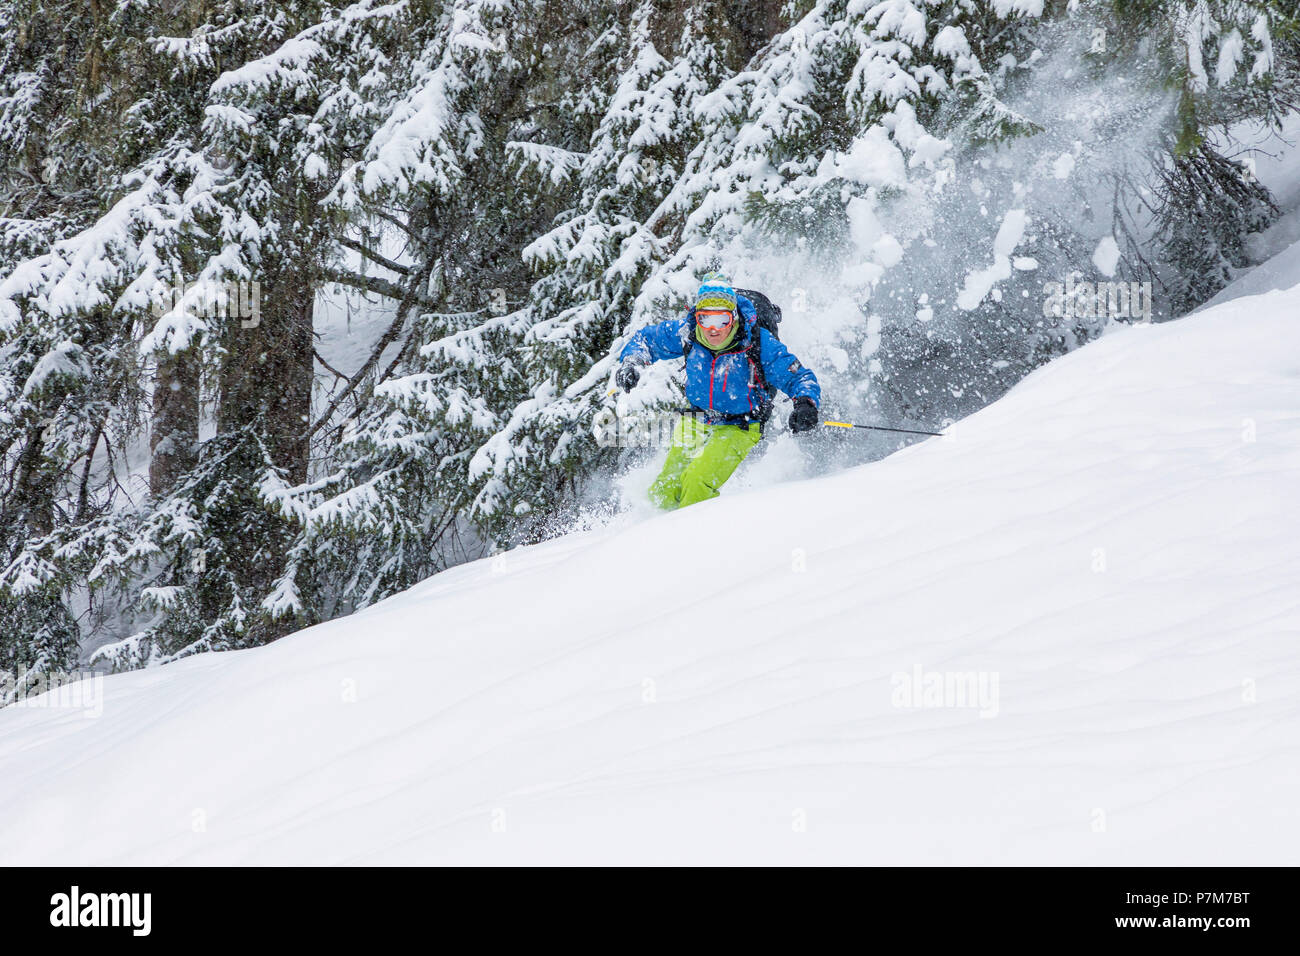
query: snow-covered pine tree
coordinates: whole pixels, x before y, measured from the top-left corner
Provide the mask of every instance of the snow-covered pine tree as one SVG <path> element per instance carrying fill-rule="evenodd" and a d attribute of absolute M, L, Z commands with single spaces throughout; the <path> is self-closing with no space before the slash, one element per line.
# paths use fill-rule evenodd
<path fill-rule="evenodd" d="M 1114 0 L 1107 5 L 1114 33 L 1122 46 L 1141 46 L 1162 82 L 1178 92 L 1177 111 L 1163 138 L 1161 164 L 1154 193 L 1153 214 L 1160 262 L 1168 268 L 1156 274 L 1167 290 L 1170 314 L 1182 314 L 1212 296 L 1249 263 L 1244 249 L 1247 236 L 1266 227 L 1278 214 L 1271 196 L 1253 174 L 1249 156 L 1228 158 L 1233 146 L 1226 137 L 1233 124 L 1249 119 L 1280 128 L 1280 119 L 1300 104 L 1293 42 L 1300 30 L 1300 10 L 1288 0 L 1147 0 L 1144 4 Z"/>
<path fill-rule="evenodd" d="M 185 38 L 167 35 L 170 19 L 121 19 L 148 67 L 144 78 L 114 72 L 138 64 L 114 59 L 99 74 L 108 86 L 137 83 L 138 96 L 122 95 L 118 119 L 130 134 L 130 147 L 105 177 L 98 218 L 15 267 L 0 287 L 10 350 L 41 332 L 44 355 L 14 387 L 27 399 L 68 381 L 99 389 L 124 380 L 132 384 L 95 420 L 96 403 L 64 390 L 23 416 L 58 435 L 66 416 L 93 417 L 81 430 L 104 440 L 104 458 L 92 469 L 96 444 L 29 440 L 13 457 L 19 464 L 41 447 L 71 447 L 72 463 L 86 459 L 76 508 L 58 507 L 65 489 L 53 487 L 41 497 L 59 514 L 37 534 L 11 538 L 8 566 L 0 577 L 8 599 L 27 604 L 56 588 L 68 606 L 75 588 L 104 589 L 115 583 L 153 607 L 146 627 L 113 652 L 119 663 L 264 641 L 312 613 L 301 599 L 295 524 L 275 509 L 274 492 L 306 477 L 311 387 L 311 304 L 332 227 L 319 203 L 331 181 L 318 182 L 332 160 L 336 171 L 358 115 L 335 77 L 357 84 L 381 54 L 367 40 L 367 25 L 383 28 L 393 9 L 366 2 L 322 15 L 320 5 L 213 4 Z M 120 501 L 112 493 L 131 480 L 129 453 L 149 400 L 151 379 L 174 393 L 174 403 L 152 388 L 161 436 L 154 441 L 153 487 L 128 487 Z M 215 436 L 191 450 L 182 446 L 193 438 L 201 368 L 216 406 Z M 226 303 L 231 282 L 239 282 L 258 312 L 241 314 Z"/>
<path fill-rule="evenodd" d="M 151 166 L 132 178 L 123 174 L 148 159 L 148 143 L 169 142 L 193 100 L 183 86 L 163 83 L 149 47 L 147 19 L 136 8 L 7 2 L 0 6 L 0 258 L 0 460 L 5 478 L 0 517 L 0 668 L 65 669 L 76 661 L 81 630 L 73 610 L 75 580 L 95 563 L 57 548 L 69 530 L 99 521 L 119 495 L 132 424 L 138 425 L 139 373 L 130 348 L 130 324 L 112 309 L 115 294 L 129 281 L 121 260 L 139 253 L 139 209 L 165 192 Z M 95 612 L 94 602 L 83 602 L 82 618 Z"/>
<path fill-rule="evenodd" d="M 321 617 L 326 584 L 296 513 L 282 507 L 284 490 L 307 480 L 311 469 L 314 301 L 326 276 L 349 278 L 352 272 L 337 270 L 335 237 L 346 228 L 346 216 L 323 203 L 332 184 L 378 116 L 364 98 L 385 87 L 384 68 L 399 49 L 405 26 L 399 7 L 366 1 L 341 8 L 304 5 L 289 16 L 280 13 L 265 53 L 221 74 L 208 90 L 199 148 L 218 170 L 208 194 L 193 196 L 197 222 L 206 241 L 197 270 L 200 288 L 248 290 L 252 300 L 205 318 L 201 341 L 210 350 L 215 436 L 200 443 L 197 463 L 135 524 L 135 534 L 157 547 L 144 596 L 158 613 L 148 626 L 113 651 L 119 663 L 258 644 Z M 143 348 L 174 353 L 177 349 L 176 314 L 159 320 Z M 188 44 L 175 45 L 180 56 L 203 55 Z"/>
<path fill-rule="evenodd" d="M 414 262 L 396 263 L 368 251 L 364 256 L 396 277 L 361 283 L 396 300 L 395 319 L 360 372 L 329 401 L 320 429 L 337 437 L 317 476 L 279 495 L 282 507 L 303 523 L 306 545 L 334 558 L 340 607 L 364 606 L 420 579 L 483 545 L 468 525 L 473 494 L 466 477 L 468 458 L 526 387 L 518 365 L 519 305 L 527 290 L 527 271 L 517 251 L 550 223 L 559 205 L 519 175 L 519 144 L 537 131 L 551 129 L 570 104 L 580 54 L 597 41 L 600 6 L 521 0 L 517 2 L 451 2 L 426 23 L 410 23 L 411 56 L 396 68 L 394 86 L 403 92 L 391 101 L 355 165 L 345 171 L 329 201 L 354 221 L 368 223 L 405 243 Z M 567 151 L 552 148 L 556 177 L 563 177 Z"/>

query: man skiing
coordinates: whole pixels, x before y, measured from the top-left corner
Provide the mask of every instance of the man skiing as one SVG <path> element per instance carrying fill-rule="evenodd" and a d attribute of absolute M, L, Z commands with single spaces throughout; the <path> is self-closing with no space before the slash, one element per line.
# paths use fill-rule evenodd
<path fill-rule="evenodd" d="M 684 316 L 651 325 L 636 332 L 621 352 L 615 383 L 628 392 L 639 382 L 639 367 L 665 359 L 686 357 L 686 397 L 692 408 L 675 425 L 666 463 L 649 490 L 650 499 L 662 509 L 675 509 L 717 496 L 722 486 L 762 437 L 762 425 L 770 414 L 775 388 L 793 398 L 794 407 L 788 423 L 792 432 L 802 432 L 817 426 L 820 389 L 815 376 L 770 332 L 759 324 L 755 303 L 738 293 L 720 273 L 709 273 L 699 289 L 694 306 Z"/>

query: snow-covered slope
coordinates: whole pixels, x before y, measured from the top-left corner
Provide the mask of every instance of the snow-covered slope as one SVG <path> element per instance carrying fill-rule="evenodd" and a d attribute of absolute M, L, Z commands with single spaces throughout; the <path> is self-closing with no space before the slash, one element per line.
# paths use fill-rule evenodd
<path fill-rule="evenodd" d="M 1120 330 L 1042 370 L 946 436 L 839 475 L 725 497 L 685 511 L 577 535 L 452 570 L 359 615 L 304 631 L 268 647 L 107 678 L 100 717 L 65 709 L 0 710 L 0 863 L 764 862 L 1197 864 L 1300 863 L 1300 287 L 1220 306 L 1177 323 Z M 926 678 L 974 673 L 982 699 L 926 698 Z"/>

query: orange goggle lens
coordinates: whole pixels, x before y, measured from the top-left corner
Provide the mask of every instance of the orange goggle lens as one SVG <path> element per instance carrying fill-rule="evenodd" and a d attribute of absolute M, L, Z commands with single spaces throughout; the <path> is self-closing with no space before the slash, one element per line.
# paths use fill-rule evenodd
<path fill-rule="evenodd" d="M 702 310 L 696 312 L 696 320 L 700 326 L 707 329 L 719 330 L 727 328 L 735 318 L 731 310 Z"/>

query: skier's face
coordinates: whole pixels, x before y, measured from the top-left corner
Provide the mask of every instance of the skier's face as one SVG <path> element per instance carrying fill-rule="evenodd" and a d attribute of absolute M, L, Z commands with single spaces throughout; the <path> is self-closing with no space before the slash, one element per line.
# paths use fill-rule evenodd
<path fill-rule="evenodd" d="M 698 323 L 706 339 L 710 345 L 720 345 L 726 340 L 730 333 L 735 320 L 734 313 L 728 310 L 701 310 L 696 313 Z"/>

